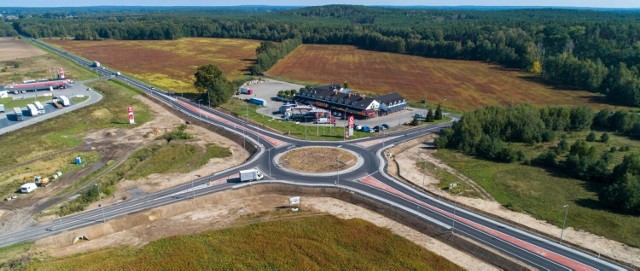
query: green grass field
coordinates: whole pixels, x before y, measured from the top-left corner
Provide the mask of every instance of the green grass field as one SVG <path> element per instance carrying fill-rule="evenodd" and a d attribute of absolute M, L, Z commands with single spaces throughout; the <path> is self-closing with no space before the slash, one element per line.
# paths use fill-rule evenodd
<path fill-rule="evenodd" d="M 545 220 L 561 228 L 563 220 L 563 205 L 569 204 L 567 226 L 586 231 L 636 247 L 640 247 L 640 217 L 615 213 L 603 208 L 599 203 L 597 194 L 604 186 L 567 177 L 564 173 L 550 172 L 542 168 L 514 163 L 497 163 L 468 156 L 461 153 L 449 150 L 439 150 L 434 155 L 478 183 L 502 205 L 512 210 L 529 214 L 538 219 Z"/>
<path fill-rule="evenodd" d="M 33 261 L 25 270 L 462 270 L 461 268 L 443 258 L 432 253 L 385 229 L 359 219 L 343 220 L 326 215 L 303 218 L 296 218 L 242 226 L 188 236 L 165 238 L 151 243 L 141 248 L 117 248 L 57 259 L 48 259 L 41 262 Z"/>

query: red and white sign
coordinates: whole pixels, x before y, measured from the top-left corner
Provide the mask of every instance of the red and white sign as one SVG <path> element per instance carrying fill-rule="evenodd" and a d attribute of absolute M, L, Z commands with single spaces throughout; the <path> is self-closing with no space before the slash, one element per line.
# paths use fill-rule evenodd
<path fill-rule="evenodd" d="M 129 123 L 131 124 L 135 124 L 134 115 L 133 110 L 131 106 L 129 106 L 128 109 Z"/>
<path fill-rule="evenodd" d="M 348 116 L 348 133 L 347 137 L 349 136 L 353 136 L 354 130 L 354 116 L 352 115 L 350 116 Z"/>

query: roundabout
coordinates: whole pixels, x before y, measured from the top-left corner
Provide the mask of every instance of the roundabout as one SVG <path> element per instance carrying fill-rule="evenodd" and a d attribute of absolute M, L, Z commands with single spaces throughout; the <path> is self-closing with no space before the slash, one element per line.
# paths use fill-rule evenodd
<path fill-rule="evenodd" d="M 361 167 L 364 163 L 364 159 L 357 153 L 351 150 L 329 146 L 308 146 L 292 149 L 275 155 L 272 162 L 282 170 L 286 172 L 299 175 L 330 176 L 338 174 L 342 174 L 354 171 Z"/>

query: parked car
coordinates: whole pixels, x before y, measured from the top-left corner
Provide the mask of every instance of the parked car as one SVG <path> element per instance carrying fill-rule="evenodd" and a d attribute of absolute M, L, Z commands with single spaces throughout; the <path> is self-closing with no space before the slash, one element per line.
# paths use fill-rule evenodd
<path fill-rule="evenodd" d="M 382 124 L 381 127 L 385 129 L 385 130 L 391 128 L 386 124 Z"/>

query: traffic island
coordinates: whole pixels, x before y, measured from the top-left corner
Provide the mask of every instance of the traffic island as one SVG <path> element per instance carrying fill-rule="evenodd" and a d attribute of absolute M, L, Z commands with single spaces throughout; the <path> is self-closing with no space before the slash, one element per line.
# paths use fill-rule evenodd
<path fill-rule="evenodd" d="M 341 174 L 352 171 L 360 167 L 363 163 L 362 158 L 356 153 L 352 151 L 335 147 L 304 147 L 295 149 L 279 154 L 274 157 L 274 163 L 284 170 L 293 173 L 301 175 L 329 176 L 340 173 Z"/>

